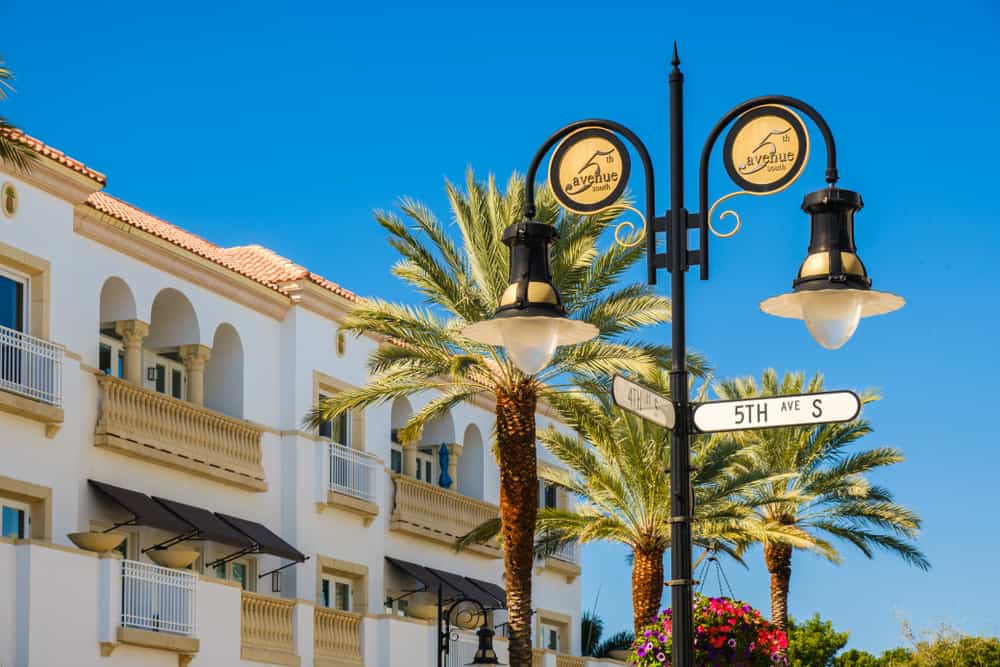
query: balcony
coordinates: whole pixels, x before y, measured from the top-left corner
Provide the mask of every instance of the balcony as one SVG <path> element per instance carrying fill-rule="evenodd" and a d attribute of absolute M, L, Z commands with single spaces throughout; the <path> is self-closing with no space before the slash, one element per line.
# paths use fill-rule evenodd
<path fill-rule="evenodd" d="M 343 667 L 347 665 L 363 665 L 361 646 L 361 637 L 362 615 L 319 607 L 314 609 L 314 641 L 315 667 Z"/>
<path fill-rule="evenodd" d="M 194 636 L 196 627 L 195 609 L 197 576 L 194 572 L 168 568 L 136 561 L 126 560 L 122 562 L 122 627 L 131 628 L 189 636 Z"/>
<path fill-rule="evenodd" d="M 377 476 L 381 468 L 376 458 L 370 454 L 334 443 L 322 442 L 325 460 L 320 468 L 327 473 L 323 491 L 326 504 L 361 515 L 366 526 L 379 514 L 376 491 Z"/>
<path fill-rule="evenodd" d="M 251 424 L 193 404 L 170 397 L 111 376 L 98 375 L 101 392 L 99 417 L 95 433 L 95 445 L 176 468 L 249 490 L 262 491 L 267 489 L 261 458 L 262 429 Z"/>
<path fill-rule="evenodd" d="M 103 655 L 111 655 L 118 643 L 172 651 L 189 658 L 198 652 L 201 643 L 195 637 L 198 575 L 190 571 L 173 569 L 136 561 L 124 560 L 121 564 L 121 621 L 115 637 L 118 642 L 102 643 Z"/>
<path fill-rule="evenodd" d="M 296 653 L 294 625 L 295 600 L 286 599 L 257 594 L 244 591 L 242 595 L 241 630 L 241 659 L 296 667 L 300 666 L 300 658 Z"/>
<path fill-rule="evenodd" d="M 392 529 L 413 534 L 454 546 L 455 539 L 466 534 L 486 521 L 497 518 L 499 511 L 497 506 L 436 486 L 395 473 L 392 477 L 395 490 L 394 505 L 390 525 Z M 498 544 L 491 542 L 486 544 L 469 547 L 470 551 L 497 558 L 502 555 Z"/>
<path fill-rule="evenodd" d="M 62 404 L 62 364 L 64 349 L 58 345 L 0 325 L 0 393 L 0 410 L 43 422 L 46 426 L 46 435 L 51 438 L 57 433 L 64 419 Z"/>
<path fill-rule="evenodd" d="M 578 542 L 572 541 L 560 545 L 555 552 L 544 558 L 541 567 L 545 569 L 557 572 L 566 576 L 567 583 L 572 583 L 580 574 L 582 570 L 580 563 L 580 547 Z"/>

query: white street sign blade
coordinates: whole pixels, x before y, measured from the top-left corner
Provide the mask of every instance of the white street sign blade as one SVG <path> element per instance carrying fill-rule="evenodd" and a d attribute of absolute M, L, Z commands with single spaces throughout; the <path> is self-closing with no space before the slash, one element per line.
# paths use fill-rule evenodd
<path fill-rule="evenodd" d="M 818 424 L 850 421 L 857 417 L 861 409 L 861 402 L 858 396 L 850 391 L 835 391 L 810 394 L 779 396 L 768 398 L 703 403 L 696 407 L 693 414 L 694 425 L 702 432 L 718 432 Z"/>
<path fill-rule="evenodd" d="M 668 429 L 673 429 L 675 422 L 675 412 L 673 404 L 669 399 L 621 376 L 617 375 L 613 378 L 612 392 L 613 400 L 617 406 L 634 414 L 645 420 L 652 422 Z"/>

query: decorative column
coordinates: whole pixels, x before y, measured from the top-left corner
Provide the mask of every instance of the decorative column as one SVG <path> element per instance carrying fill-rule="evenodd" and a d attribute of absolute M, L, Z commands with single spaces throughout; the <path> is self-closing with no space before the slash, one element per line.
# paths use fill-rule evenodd
<path fill-rule="evenodd" d="M 417 474 L 417 443 L 413 442 L 409 443 L 402 443 L 403 451 L 403 474 L 408 477 L 416 478 Z"/>
<path fill-rule="evenodd" d="M 115 332 L 123 340 L 124 356 L 124 373 L 126 381 L 141 386 L 143 382 L 142 353 L 142 342 L 149 332 L 149 324 L 137 319 L 130 320 L 119 320 L 115 322 Z"/>
<path fill-rule="evenodd" d="M 211 351 L 209 347 L 198 344 L 188 344 L 179 346 L 179 355 L 187 372 L 187 401 L 200 406 L 204 405 L 204 372 L 205 366 L 210 357 Z"/>
<path fill-rule="evenodd" d="M 458 443 L 448 443 L 448 452 L 449 450 L 448 474 L 452 481 L 452 485 L 451 490 L 458 492 L 459 484 L 457 475 L 458 463 L 460 457 L 463 449 L 463 445 Z"/>

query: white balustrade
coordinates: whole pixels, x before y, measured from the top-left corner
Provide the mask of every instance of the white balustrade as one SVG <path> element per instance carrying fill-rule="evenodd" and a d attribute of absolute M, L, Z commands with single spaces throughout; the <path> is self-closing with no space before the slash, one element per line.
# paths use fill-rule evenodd
<path fill-rule="evenodd" d="M 125 559 L 122 563 L 122 626 L 189 636 L 194 636 L 196 625 L 196 589 L 198 578 L 194 572 L 169 568 Z"/>
<path fill-rule="evenodd" d="M 371 455 L 336 443 L 329 443 L 329 486 L 331 490 L 371 502 L 375 502 L 375 485 L 377 466 L 376 458 Z"/>
<path fill-rule="evenodd" d="M 58 407 L 62 407 L 62 360 L 65 352 L 62 346 L 37 338 L 16 330 L 0 326 L 0 389 L 19 394 L 28 398 Z"/>
<path fill-rule="evenodd" d="M 575 541 L 572 541 L 561 544 L 551 556 L 552 558 L 574 564 L 579 564 L 580 556 L 579 543 Z"/>

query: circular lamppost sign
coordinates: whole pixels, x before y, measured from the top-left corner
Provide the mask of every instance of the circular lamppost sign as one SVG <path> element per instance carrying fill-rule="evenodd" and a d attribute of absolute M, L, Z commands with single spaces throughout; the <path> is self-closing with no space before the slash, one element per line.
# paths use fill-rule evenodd
<path fill-rule="evenodd" d="M 769 194 L 788 188 L 801 174 L 809 158 L 809 137 L 802 119 L 790 109 L 779 105 L 762 105 L 749 110 L 738 118 L 727 135 L 724 147 L 724 158 L 726 170 L 735 184 L 742 189 L 755 194 Z"/>
<path fill-rule="evenodd" d="M 625 191 L 630 173 L 630 158 L 624 143 L 615 133 L 600 127 L 585 127 L 571 134 L 561 141 L 552 154 L 549 166 L 549 184 L 559 203 L 570 211 L 586 214 L 601 210 L 616 202 Z"/>

